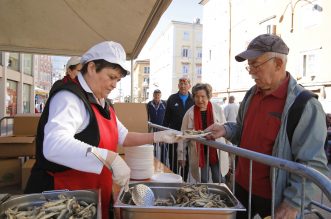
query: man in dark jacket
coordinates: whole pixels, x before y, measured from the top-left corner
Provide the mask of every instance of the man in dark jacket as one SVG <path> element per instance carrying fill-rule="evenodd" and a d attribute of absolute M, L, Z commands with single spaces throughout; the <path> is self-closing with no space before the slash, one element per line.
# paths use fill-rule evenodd
<path fill-rule="evenodd" d="M 155 89 L 153 93 L 153 100 L 149 101 L 147 105 L 148 115 L 148 120 L 153 123 L 155 124 L 162 125 L 165 113 L 166 107 L 166 102 L 163 100 L 161 100 L 161 92 L 159 89 Z"/>
<path fill-rule="evenodd" d="M 179 91 L 177 93 L 173 94 L 169 97 L 167 101 L 167 105 L 165 115 L 163 122 L 163 126 L 173 129 L 177 130 L 181 130 L 182 120 L 186 112 L 190 107 L 194 105 L 194 102 L 189 90 L 191 87 L 190 81 L 187 77 L 183 77 L 179 79 L 178 87 Z M 177 164 L 177 144 L 172 144 L 174 145 L 169 145 L 169 158 L 170 168 L 174 173 L 178 173 Z M 188 173 L 188 168 L 185 168 L 184 173 L 184 180 L 186 182 Z M 190 165 L 184 165 L 187 167 Z M 188 162 L 188 159 L 185 160 Z"/>
<path fill-rule="evenodd" d="M 162 125 L 165 113 L 166 107 L 166 101 L 162 100 L 161 99 L 161 92 L 159 89 L 155 89 L 153 93 L 153 100 L 149 101 L 147 105 L 148 117 L 148 121 L 158 125 Z M 159 157 L 159 158 L 162 163 L 166 163 L 166 145 L 162 143 L 157 143 L 159 144 L 155 144 L 155 148 L 154 153 L 155 157 Z M 158 131 L 156 129 L 150 128 L 150 132 Z"/>

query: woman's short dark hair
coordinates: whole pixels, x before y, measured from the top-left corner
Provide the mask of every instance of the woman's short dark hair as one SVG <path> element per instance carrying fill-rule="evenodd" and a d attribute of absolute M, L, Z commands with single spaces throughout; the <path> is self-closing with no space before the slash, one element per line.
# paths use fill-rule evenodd
<path fill-rule="evenodd" d="M 205 90 L 207 95 L 208 99 L 211 99 L 212 95 L 212 88 L 210 84 L 206 83 L 198 83 L 192 87 L 192 92 L 193 98 L 195 97 L 196 93 L 200 90 Z"/>
<path fill-rule="evenodd" d="M 81 70 L 82 75 L 86 74 L 87 73 L 87 69 L 88 65 L 90 62 L 94 62 L 94 63 L 96 67 L 96 71 L 97 73 L 101 71 L 104 68 L 120 69 L 121 71 L 121 76 L 124 77 L 127 75 L 127 71 L 120 66 L 120 65 L 108 62 L 102 59 L 98 59 L 100 60 L 95 60 L 88 62 L 84 64 Z"/>
<path fill-rule="evenodd" d="M 77 65 L 71 65 L 67 68 L 70 69 L 72 71 L 76 69 L 79 64 L 75 64 Z"/>

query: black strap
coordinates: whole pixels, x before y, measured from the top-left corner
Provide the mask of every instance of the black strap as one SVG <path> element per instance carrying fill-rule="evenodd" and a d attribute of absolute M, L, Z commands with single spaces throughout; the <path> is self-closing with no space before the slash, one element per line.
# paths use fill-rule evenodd
<path fill-rule="evenodd" d="M 318 96 L 317 95 L 307 90 L 303 90 L 296 98 L 294 102 L 290 108 L 287 122 L 287 129 L 286 129 L 289 142 L 290 142 L 290 145 L 292 145 L 292 139 L 294 131 L 297 126 L 302 114 L 306 104 L 310 98 L 315 97 L 317 100 Z"/>

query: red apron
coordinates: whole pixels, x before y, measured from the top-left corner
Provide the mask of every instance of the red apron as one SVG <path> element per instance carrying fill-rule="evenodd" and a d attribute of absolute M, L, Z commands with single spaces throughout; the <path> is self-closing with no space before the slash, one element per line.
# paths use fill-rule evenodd
<path fill-rule="evenodd" d="M 62 172 L 54 173 L 54 189 L 67 189 L 71 190 L 92 189 L 101 189 L 102 218 L 107 219 L 109 218 L 109 208 L 111 198 L 112 186 L 112 172 L 108 168 L 104 166 L 101 173 L 99 175 L 97 174 L 79 171 L 73 169 Z M 118 137 L 118 133 L 115 113 L 110 106 L 110 111 L 111 119 L 109 120 L 103 117 L 95 106 L 91 104 L 93 110 L 95 114 L 98 124 L 99 129 L 100 139 L 98 147 L 107 149 L 113 151 L 117 152 Z"/>

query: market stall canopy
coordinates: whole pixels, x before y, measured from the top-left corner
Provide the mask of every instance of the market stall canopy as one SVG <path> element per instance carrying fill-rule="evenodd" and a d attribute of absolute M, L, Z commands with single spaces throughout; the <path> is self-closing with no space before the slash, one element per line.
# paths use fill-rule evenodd
<path fill-rule="evenodd" d="M 43 89 L 38 87 L 34 87 L 35 93 L 35 94 L 44 95 L 48 95 L 49 92 Z"/>
<path fill-rule="evenodd" d="M 7 51 L 44 54 L 61 55 L 81 55 L 94 44 L 107 40 L 117 41 L 122 44 L 127 54 L 127 59 L 132 59 L 136 58 L 157 24 L 161 16 L 173 0 L 65 0 L 0 0 L 0 51 Z"/>

